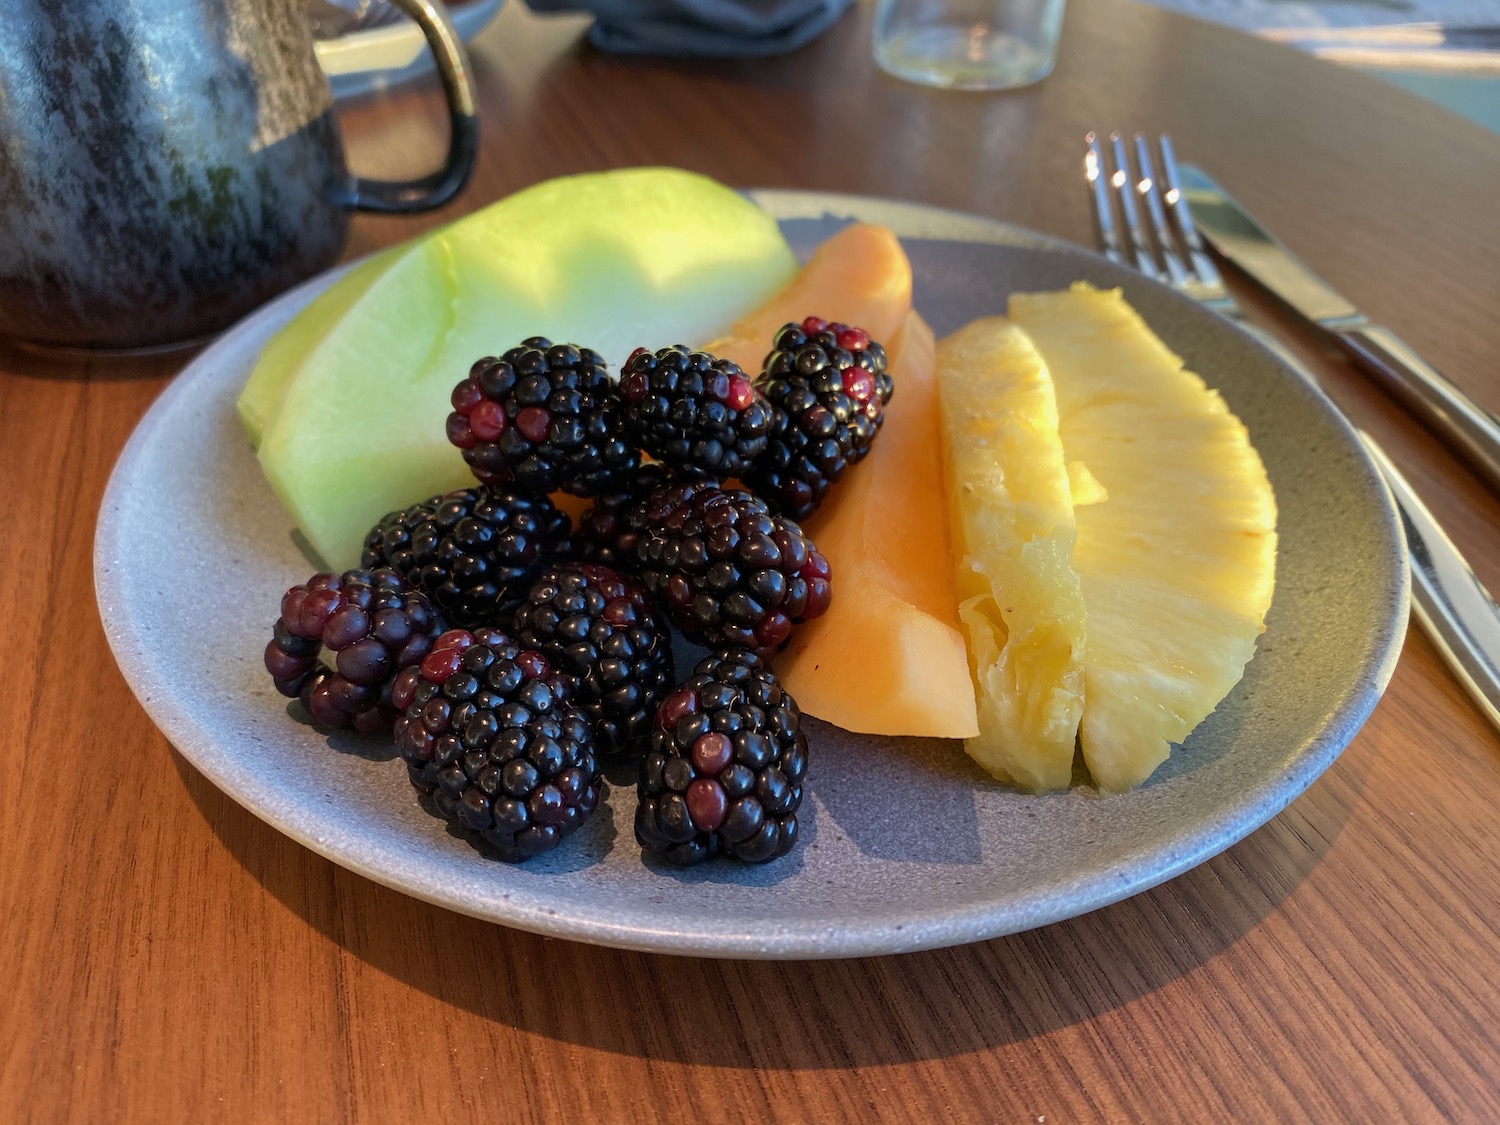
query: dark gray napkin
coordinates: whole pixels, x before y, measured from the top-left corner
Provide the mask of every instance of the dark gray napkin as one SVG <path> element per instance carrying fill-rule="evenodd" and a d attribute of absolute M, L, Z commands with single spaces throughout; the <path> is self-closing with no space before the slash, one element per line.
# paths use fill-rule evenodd
<path fill-rule="evenodd" d="M 821 34 L 837 19 L 851 0 L 526 0 L 531 9 L 541 12 L 591 11 L 597 17 L 589 32 L 589 41 L 602 50 L 625 53 L 718 58 L 770 56 L 794 50 Z"/>

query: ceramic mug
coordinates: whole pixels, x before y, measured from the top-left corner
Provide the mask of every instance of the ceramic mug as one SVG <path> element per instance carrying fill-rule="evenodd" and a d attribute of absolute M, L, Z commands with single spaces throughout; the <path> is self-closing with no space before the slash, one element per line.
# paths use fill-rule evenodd
<path fill-rule="evenodd" d="M 327 80 L 318 65 L 304 5 L 294 0 L 154 0 L 148 4 L 99 3 L 94 0 L 15 0 L 0 23 L 0 336 L 42 346 L 94 349 L 137 349 L 167 346 L 213 334 L 274 295 L 333 264 L 343 249 L 350 211 L 412 212 L 439 206 L 458 193 L 473 169 L 478 139 L 473 87 L 460 41 L 441 6 L 432 0 L 395 0 L 421 27 L 433 51 L 450 109 L 451 141 L 444 167 L 420 181 L 393 183 L 352 178 L 346 167 Z"/>

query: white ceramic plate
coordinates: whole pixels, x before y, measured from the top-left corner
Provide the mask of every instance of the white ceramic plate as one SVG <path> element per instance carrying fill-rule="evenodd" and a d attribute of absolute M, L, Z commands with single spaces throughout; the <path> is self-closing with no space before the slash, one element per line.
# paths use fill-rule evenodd
<path fill-rule="evenodd" d="M 1174 876 L 1230 845 L 1277 813 L 1327 767 L 1367 718 L 1391 675 L 1408 616 L 1405 547 L 1384 489 L 1346 426 L 1323 397 L 1236 329 L 1182 297 L 1063 243 L 974 217 L 854 197 L 756 192 L 803 254 L 852 216 L 888 224 L 902 237 L 914 264 L 916 304 L 940 335 L 975 316 L 1003 311 L 1009 291 L 1059 288 L 1076 279 L 1121 286 L 1154 329 L 1227 398 L 1260 449 L 1281 507 L 1278 586 L 1264 637 L 1242 683 L 1147 785 L 1132 794 L 1104 799 L 1086 787 L 1038 799 L 991 783 L 952 742 L 859 737 L 813 721 L 802 846 L 788 858 L 760 868 L 720 862 L 682 871 L 644 862 L 632 838 L 634 787 L 613 785 L 601 813 L 555 852 L 517 867 L 491 859 L 418 804 L 399 759 L 376 738 L 324 735 L 293 720 L 264 673 L 261 654 L 283 590 L 311 573 L 237 423 L 232 404 L 264 341 L 331 280 L 321 277 L 243 321 L 190 365 L 149 410 L 119 459 L 104 500 L 96 541 L 96 589 L 110 644 L 142 706 L 190 762 L 258 816 L 323 855 L 379 882 L 457 911 L 550 935 L 636 949 L 737 957 L 800 958 L 878 954 L 967 942 L 1045 924 L 1105 905 Z M 198 634 L 211 605 L 211 636 Z"/>

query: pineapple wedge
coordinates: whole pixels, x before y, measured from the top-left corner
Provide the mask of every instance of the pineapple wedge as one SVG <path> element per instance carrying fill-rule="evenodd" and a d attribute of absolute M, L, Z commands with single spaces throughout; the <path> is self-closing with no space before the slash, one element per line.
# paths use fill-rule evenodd
<path fill-rule="evenodd" d="M 1072 556 L 1088 609 L 1084 680 L 1085 703 L 1079 737 L 1086 764 L 1098 785 L 1106 791 L 1123 792 L 1140 784 L 1240 680 L 1262 630 L 1273 592 L 1277 540 L 1275 496 L 1246 430 L 1219 396 L 1162 344 L 1117 291 L 1102 292 L 1080 283 L 1067 292 L 1011 296 L 1009 314 L 1029 334 L 1053 375 L 1065 457 L 1083 461 L 1108 496 L 1106 501 L 1077 509 L 1077 542 Z"/>
<path fill-rule="evenodd" d="M 1080 718 L 1084 708 L 1084 599 L 1071 561 L 1076 530 L 1070 476 L 1083 480 L 1088 470 L 1066 466 L 1059 434 L 1057 404 L 1045 364 L 1025 334 L 1003 318 L 976 320 L 939 343 L 938 368 L 947 481 L 960 621 L 966 634 L 981 734 L 965 741 L 965 751 L 994 775 L 1037 793 L 1069 786 Z"/>

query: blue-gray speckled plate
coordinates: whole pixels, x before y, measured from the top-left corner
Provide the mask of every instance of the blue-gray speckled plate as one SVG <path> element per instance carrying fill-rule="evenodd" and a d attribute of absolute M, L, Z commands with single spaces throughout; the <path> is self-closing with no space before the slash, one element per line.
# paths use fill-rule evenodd
<path fill-rule="evenodd" d="M 1281 511 L 1277 592 L 1259 650 L 1240 685 L 1143 789 L 1106 799 L 1085 788 L 1038 799 L 989 782 L 953 742 L 858 737 L 814 721 L 802 847 L 767 868 L 716 864 L 681 872 L 646 865 L 632 839 L 633 789 L 615 786 L 600 814 L 556 852 L 516 867 L 486 857 L 417 804 L 400 761 L 376 740 L 325 736 L 294 721 L 267 682 L 260 655 L 280 593 L 310 571 L 238 425 L 232 404 L 264 341 L 330 280 L 319 278 L 250 317 L 193 362 L 147 413 L 119 460 L 104 500 L 96 540 L 96 585 L 104 624 L 122 671 L 152 718 L 197 769 L 270 824 L 338 863 L 423 900 L 539 933 L 628 948 L 759 959 L 856 956 L 956 944 L 1023 930 L 1094 909 L 1171 878 L 1234 843 L 1282 809 L 1331 763 L 1373 709 L 1395 665 L 1408 613 L 1405 549 L 1385 490 L 1348 429 L 1324 398 L 1236 329 L 1181 296 L 1064 243 L 978 218 L 853 197 L 757 192 L 804 254 L 851 216 L 889 224 L 904 240 L 915 270 L 916 304 L 939 334 L 1003 308 L 1009 291 L 1060 288 L 1079 278 L 1123 289 L 1154 329 L 1216 388 L 1245 422 L 1266 464 Z M 193 638 L 210 595 L 218 613 L 211 643 Z"/>

